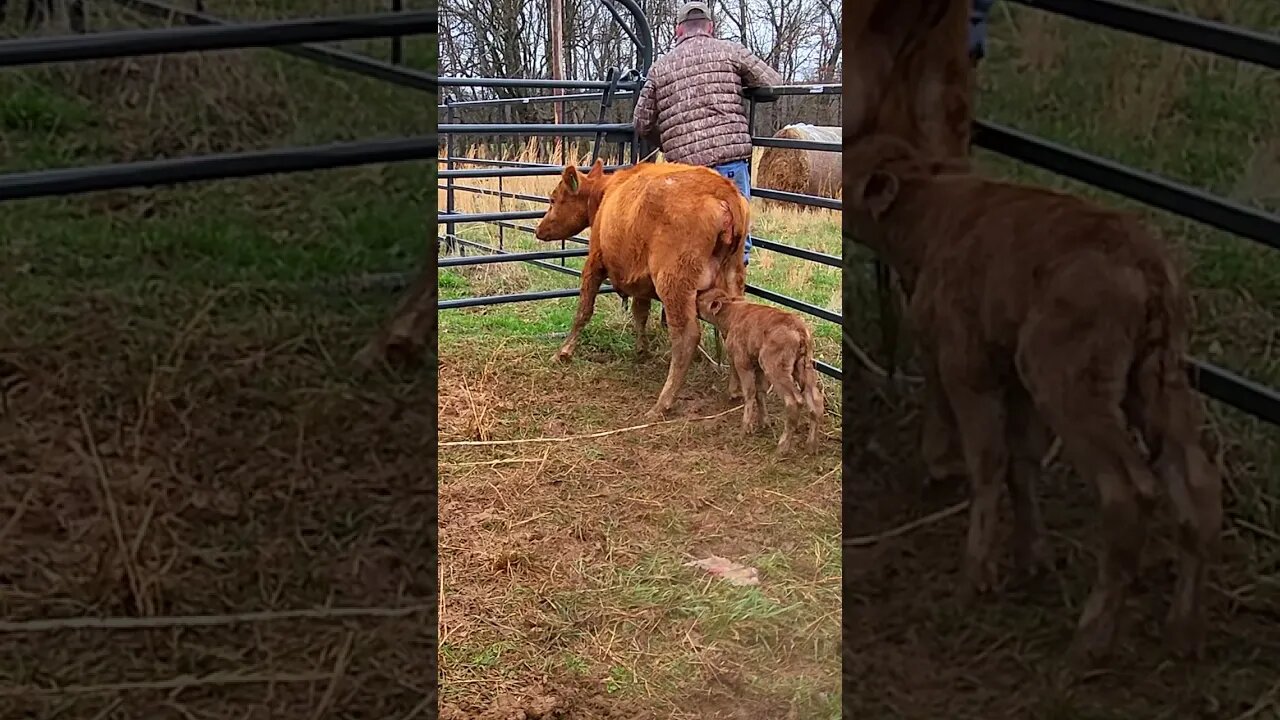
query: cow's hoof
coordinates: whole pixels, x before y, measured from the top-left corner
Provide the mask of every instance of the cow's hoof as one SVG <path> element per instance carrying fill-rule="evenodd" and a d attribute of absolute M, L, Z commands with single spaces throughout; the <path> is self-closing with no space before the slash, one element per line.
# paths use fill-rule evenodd
<path fill-rule="evenodd" d="M 572 351 L 561 349 L 554 354 L 552 358 L 553 362 L 560 364 L 568 364 L 572 359 Z"/>
<path fill-rule="evenodd" d="M 656 407 L 647 411 L 643 417 L 644 422 L 658 422 L 663 421 L 666 417 L 666 411 Z"/>

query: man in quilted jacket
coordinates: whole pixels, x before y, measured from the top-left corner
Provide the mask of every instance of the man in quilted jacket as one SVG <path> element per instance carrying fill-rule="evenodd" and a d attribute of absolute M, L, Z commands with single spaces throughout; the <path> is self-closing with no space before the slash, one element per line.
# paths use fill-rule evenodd
<path fill-rule="evenodd" d="M 750 182 L 748 164 L 752 149 L 747 113 L 742 92 L 747 87 L 781 85 L 783 80 L 777 72 L 741 45 L 714 37 L 714 24 L 706 2 L 687 2 L 678 10 L 675 47 L 653 64 L 635 107 L 634 122 L 638 135 L 655 141 L 669 161 L 710 167 L 733 182 L 745 197 L 750 198 Z M 752 242 L 748 236 L 743 262 L 748 262 Z"/>

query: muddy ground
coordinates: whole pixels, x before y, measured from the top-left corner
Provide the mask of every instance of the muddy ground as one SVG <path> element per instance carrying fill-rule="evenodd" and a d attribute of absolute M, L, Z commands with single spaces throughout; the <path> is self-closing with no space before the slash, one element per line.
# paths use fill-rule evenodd
<path fill-rule="evenodd" d="M 1177 662 L 1164 653 L 1159 634 L 1173 580 L 1172 538 L 1165 506 L 1149 536 L 1143 575 L 1129 608 L 1131 624 L 1112 663 L 1093 672 L 1071 674 L 1064 658 L 1078 613 L 1095 571 L 1096 495 L 1062 464 L 1053 465 L 1040 490 L 1059 568 L 1058 575 L 1035 587 L 1007 588 L 995 597 L 966 606 L 958 595 L 967 514 L 959 511 L 900 536 L 875 542 L 873 537 L 964 501 L 968 492 L 960 487 L 922 489 L 923 467 L 913 451 L 919 416 L 911 395 L 892 405 L 869 391 L 852 393 L 859 398 L 858 424 L 846 429 L 851 472 L 845 478 L 846 532 L 859 546 L 846 549 L 843 588 L 845 607 L 845 718 L 1121 720 L 1167 718 L 1237 719 L 1278 717 L 1276 668 L 1280 666 L 1280 586 L 1276 582 L 1276 538 L 1228 520 L 1224 565 L 1213 579 L 1212 632 L 1203 662 Z M 1225 462 L 1236 483 L 1249 482 L 1248 452 L 1227 442 Z M 1002 510 L 1007 533 L 1010 509 L 1006 500 Z"/>
<path fill-rule="evenodd" d="M 674 423 L 561 442 L 565 438 L 638 426 L 662 384 L 668 362 L 661 354 L 640 363 L 632 357 L 625 318 L 611 299 L 602 302 L 572 365 L 559 368 L 549 360 L 559 341 L 544 303 L 442 315 L 440 386 L 441 460 L 440 512 L 442 718 L 504 720 L 517 718 L 816 719 L 838 718 L 838 420 L 829 416 L 818 453 L 779 458 L 774 449 L 779 427 L 755 437 L 740 436 L 741 413 L 724 398 L 723 378 L 705 360 L 694 365 Z M 759 586 L 738 588 L 682 564 L 714 554 L 759 570 Z M 456 443 L 514 440 L 512 444 L 460 445 Z"/>
<path fill-rule="evenodd" d="M 132 298 L 98 290 L 75 291 L 64 284 L 57 305 L 4 304 L 0 314 L 0 603 L 0 718 L 110 719 L 425 718 L 434 703 L 434 500 L 430 478 L 434 393 L 425 373 L 397 378 L 354 378 L 344 362 L 373 329 L 384 298 L 361 318 L 335 307 L 299 312 L 316 297 L 279 297 L 272 293 L 228 290 L 203 295 L 160 289 Z"/>

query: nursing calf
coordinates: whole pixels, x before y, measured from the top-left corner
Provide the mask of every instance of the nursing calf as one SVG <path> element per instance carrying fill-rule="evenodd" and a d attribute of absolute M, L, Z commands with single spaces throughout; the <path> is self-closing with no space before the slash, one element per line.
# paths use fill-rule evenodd
<path fill-rule="evenodd" d="M 667 377 L 656 404 L 647 417 L 660 417 L 672 408 L 701 338 L 695 298 L 699 291 L 716 288 L 740 295 L 745 287 L 744 249 L 749 219 L 749 205 L 731 182 L 708 168 L 672 163 L 644 163 L 606 175 L 599 159 L 586 175 L 568 165 L 550 198 L 550 206 L 534 233 L 540 241 L 564 240 L 591 226 L 588 255 L 583 269 L 579 305 L 570 333 L 555 357 L 561 362 L 571 359 L 584 324 L 591 318 L 599 288 L 607 276 L 615 290 L 630 298 L 639 354 L 647 350 L 646 326 L 652 299 L 660 299 L 666 313 L 671 341 L 671 359 Z"/>
<path fill-rule="evenodd" d="M 1189 299 L 1164 247 L 1134 218 L 1052 191 L 986 180 L 922 158 L 900 141 L 878 135 L 847 149 L 844 160 L 855 176 L 846 213 L 860 241 L 880 253 L 901 276 L 909 296 L 909 315 L 924 346 L 930 381 L 938 386 L 936 411 L 951 416 L 958 428 L 973 489 L 965 557 L 967 587 L 978 592 L 994 589 L 997 579 L 995 544 L 1000 485 L 1008 486 L 1015 510 L 1014 549 L 1016 566 L 1031 571 L 1048 557 L 1034 485 L 1050 430 L 1061 439 L 1065 453 L 1082 476 L 1098 485 L 1105 542 L 1095 585 L 1079 619 L 1074 650 L 1084 658 L 1102 656 L 1111 648 L 1126 596 L 1138 571 L 1146 520 L 1157 494 L 1157 480 L 1166 486 L 1176 514 L 1179 569 L 1166 634 L 1178 650 L 1200 652 L 1205 625 L 1204 590 L 1208 564 L 1216 551 L 1222 520 L 1221 477 L 1199 443 L 1200 403 L 1191 388 L 1182 362 L 1188 345 Z"/>
<path fill-rule="evenodd" d="M 781 452 L 789 451 L 798 432 L 808 426 L 806 446 L 810 452 L 816 449 L 819 428 L 823 413 L 823 401 L 813 362 L 813 340 L 806 323 L 794 314 L 773 307 L 747 302 L 742 296 L 731 296 L 721 290 L 714 289 L 698 294 L 698 311 L 700 316 L 713 324 L 725 337 L 725 346 L 730 363 L 730 374 L 737 377 L 744 399 L 743 429 L 749 433 L 755 432 L 764 418 L 766 392 L 770 385 L 786 406 L 786 419 L 778 447 Z"/>

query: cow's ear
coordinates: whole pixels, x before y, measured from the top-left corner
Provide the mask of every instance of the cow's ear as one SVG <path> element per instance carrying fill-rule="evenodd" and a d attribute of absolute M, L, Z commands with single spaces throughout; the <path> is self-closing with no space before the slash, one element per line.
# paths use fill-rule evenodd
<path fill-rule="evenodd" d="M 589 177 L 598 178 L 603 176 L 603 158 L 597 158 L 588 174 Z"/>
<path fill-rule="evenodd" d="M 566 166 L 563 172 L 562 177 L 563 181 L 572 194 L 577 192 L 579 187 L 579 172 L 576 167 L 570 166 Z"/>
<path fill-rule="evenodd" d="M 897 176 L 882 170 L 878 170 L 871 173 L 864 182 L 861 193 L 861 200 L 874 219 L 878 220 L 892 205 L 896 198 L 899 188 L 899 182 Z"/>

